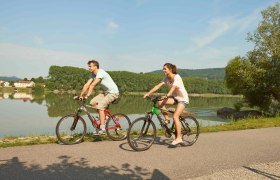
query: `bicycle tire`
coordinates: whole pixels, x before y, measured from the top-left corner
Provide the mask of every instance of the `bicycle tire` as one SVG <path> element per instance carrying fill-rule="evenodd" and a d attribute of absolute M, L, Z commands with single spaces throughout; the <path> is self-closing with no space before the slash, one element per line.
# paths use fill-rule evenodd
<path fill-rule="evenodd" d="M 115 141 L 120 141 L 126 139 L 127 135 L 127 131 L 131 123 L 129 118 L 128 117 L 128 116 L 122 113 L 117 113 L 113 115 L 109 118 L 106 123 L 106 130 L 107 136 L 111 139 Z M 118 125 L 114 122 L 117 121 Z M 115 118 L 113 121 L 112 117 Z M 120 125 L 120 127 L 117 126 Z"/>
<path fill-rule="evenodd" d="M 182 140 L 183 140 L 185 145 L 189 145 L 189 146 L 194 144 L 197 140 L 199 136 L 200 131 L 199 126 L 199 124 L 196 118 L 192 116 L 184 116 L 186 117 L 181 117 L 180 120 L 182 127 L 181 134 L 182 132 Z"/>
<path fill-rule="evenodd" d="M 151 121 L 145 117 L 141 117 L 132 122 L 128 130 L 127 136 L 127 140 L 129 145 L 133 150 L 138 151 L 143 151 L 149 149 L 152 145 L 156 137 L 156 129 L 155 125 L 153 121 Z"/>
<path fill-rule="evenodd" d="M 81 116 L 77 116 L 73 114 L 69 115 L 67 115 L 61 118 L 58 122 L 56 126 L 56 134 L 58 141 L 59 141 L 64 144 L 69 145 L 80 143 L 83 139 L 86 133 L 86 125 L 85 121 Z M 72 127 L 73 123 L 76 119 L 77 123 L 74 130 L 71 130 L 71 125 Z"/>

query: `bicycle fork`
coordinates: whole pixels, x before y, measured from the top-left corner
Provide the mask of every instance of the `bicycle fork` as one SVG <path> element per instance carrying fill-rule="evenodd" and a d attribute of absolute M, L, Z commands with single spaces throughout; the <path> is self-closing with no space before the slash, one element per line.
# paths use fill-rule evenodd
<path fill-rule="evenodd" d="M 79 117 L 78 113 L 77 115 L 76 113 L 75 118 L 70 129 L 71 131 L 75 130 Z"/>
<path fill-rule="evenodd" d="M 140 132 L 140 136 L 142 136 L 144 133 L 144 135 L 147 134 L 150 124 L 150 122 L 145 121 L 142 127 Z M 147 123 L 147 127 L 146 125 Z M 146 126 L 146 127 L 145 128 L 145 126 Z"/>
<path fill-rule="evenodd" d="M 138 140 L 141 140 L 142 136 L 146 135 L 148 133 L 149 127 L 151 123 L 149 117 L 147 117 L 142 126 L 140 131 L 138 135 Z M 134 146 L 138 147 L 138 145 L 135 140 L 137 139 L 133 139 L 132 141 L 134 144 Z"/>

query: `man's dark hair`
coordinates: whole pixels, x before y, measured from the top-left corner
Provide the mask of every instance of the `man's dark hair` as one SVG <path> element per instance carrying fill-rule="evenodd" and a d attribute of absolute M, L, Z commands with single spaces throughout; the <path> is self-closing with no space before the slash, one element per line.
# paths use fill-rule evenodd
<path fill-rule="evenodd" d="M 99 62 L 95 60 L 90 60 L 89 62 L 88 60 L 88 64 L 89 66 L 92 62 L 99 70 Z"/>

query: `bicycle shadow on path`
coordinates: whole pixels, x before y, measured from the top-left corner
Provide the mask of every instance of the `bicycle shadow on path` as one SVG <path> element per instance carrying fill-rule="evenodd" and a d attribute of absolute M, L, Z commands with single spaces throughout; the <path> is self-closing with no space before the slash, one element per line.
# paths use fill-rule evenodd
<path fill-rule="evenodd" d="M 171 144 L 173 140 L 174 139 L 162 137 L 156 137 L 156 138 L 153 145 L 156 145 L 167 146 L 167 148 L 185 147 L 190 146 L 192 146 L 186 142 L 181 143 L 175 146 L 171 145 Z M 126 151 L 131 151 L 138 152 L 133 150 L 129 147 L 129 146 L 127 142 L 120 144 L 119 147 L 120 148 Z"/>
<path fill-rule="evenodd" d="M 33 164 L 29 165 L 25 162 L 21 162 L 18 157 L 14 157 L 8 160 L 0 160 L 0 176 L 2 180 L 11 179 L 15 180 L 18 179 L 38 179 L 42 180 L 57 179 L 116 179 L 160 179 L 165 180 L 170 179 L 160 171 L 158 169 L 154 169 L 153 172 L 149 172 L 148 170 L 138 166 L 132 167 L 127 163 L 122 164 L 120 169 L 114 166 L 105 166 L 93 167 L 89 166 L 89 162 L 84 158 L 74 162 L 70 161 L 71 157 L 67 156 L 61 156 L 57 158 L 61 161 L 61 162 L 47 165 L 47 167 L 43 167 L 39 164 Z"/>

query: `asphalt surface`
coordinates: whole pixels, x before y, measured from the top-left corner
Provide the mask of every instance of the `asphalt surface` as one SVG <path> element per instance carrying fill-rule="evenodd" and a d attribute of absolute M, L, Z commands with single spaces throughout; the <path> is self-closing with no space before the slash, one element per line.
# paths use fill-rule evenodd
<path fill-rule="evenodd" d="M 157 141 L 149 150 L 141 152 L 132 151 L 126 141 L 110 141 L 86 142 L 75 145 L 68 145 L 52 144 L 5 148 L 0 148 L 0 180 L 10 179 L 14 180 L 19 179 L 81 179 L 185 179 L 225 179 L 249 179 L 248 174 L 254 175 L 258 179 L 280 179 L 280 173 L 279 169 L 280 161 L 280 127 L 274 128 L 269 128 L 249 130 L 220 132 L 216 133 L 206 133 L 200 134 L 198 141 L 192 146 L 170 148 L 169 145 L 172 140 L 161 137 L 157 139 Z"/>

